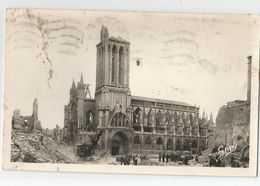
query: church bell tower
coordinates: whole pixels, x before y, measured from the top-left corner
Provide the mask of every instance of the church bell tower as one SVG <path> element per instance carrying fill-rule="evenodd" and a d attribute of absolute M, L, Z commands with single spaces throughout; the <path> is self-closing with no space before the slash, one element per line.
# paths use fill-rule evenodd
<path fill-rule="evenodd" d="M 96 88 L 95 92 L 96 108 L 96 113 L 98 114 L 97 125 L 99 130 L 104 131 L 105 138 L 103 138 L 103 145 L 107 150 L 109 145 L 105 143 L 110 140 L 110 137 L 114 135 L 113 132 L 117 130 L 126 130 L 130 128 L 130 113 L 131 95 L 129 87 L 129 56 L 130 42 L 125 40 L 120 37 L 114 37 L 109 35 L 108 29 L 104 26 L 102 26 L 100 36 L 100 41 L 96 47 L 97 51 L 96 72 Z"/>
<path fill-rule="evenodd" d="M 96 108 L 103 109 L 107 109 L 111 111 L 118 105 L 126 112 L 130 106 L 130 102 L 131 96 L 129 88 L 129 51 L 130 43 L 127 41 L 119 37 L 109 37 L 108 29 L 104 26 L 102 26 L 100 37 L 100 42 L 97 46 L 97 52 L 96 75 L 96 89 L 95 94 L 96 104 Z M 99 125 L 102 123 L 98 123 L 98 127 Z"/>

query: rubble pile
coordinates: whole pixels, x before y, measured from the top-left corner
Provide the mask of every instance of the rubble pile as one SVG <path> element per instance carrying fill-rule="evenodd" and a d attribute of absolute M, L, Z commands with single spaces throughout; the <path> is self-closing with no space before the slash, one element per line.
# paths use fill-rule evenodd
<path fill-rule="evenodd" d="M 206 149 L 208 150 L 205 150 L 201 152 L 201 156 L 199 156 L 199 163 L 203 164 L 205 166 L 209 165 L 208 164 L 209 159 L 209 155 L 212 154 L 212 150 L 210 149 Z"/>
<path fill-rule="evenodd" d="M 42 163 L 72 163 L 72 161 L 64 155 L 57 150 L 57 145 L 51 138 L 44 136 L 40 133 L 25 134 L 23 133 L 12 133 L 11 138 L 11 161 L 14 162 L 21 162 Z"/>

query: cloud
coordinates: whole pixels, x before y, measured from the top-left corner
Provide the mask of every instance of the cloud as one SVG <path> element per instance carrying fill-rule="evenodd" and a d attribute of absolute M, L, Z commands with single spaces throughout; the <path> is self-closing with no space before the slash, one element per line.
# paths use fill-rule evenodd
<path fill-rule="evenodd" d="M 217 74 L 216 73 L 218 70 L 217 66 L 209 61 L 208 59 L 200 59 L 198 62 L 201 68 L 202 68 L 208 72 L 213 74 Z"/>

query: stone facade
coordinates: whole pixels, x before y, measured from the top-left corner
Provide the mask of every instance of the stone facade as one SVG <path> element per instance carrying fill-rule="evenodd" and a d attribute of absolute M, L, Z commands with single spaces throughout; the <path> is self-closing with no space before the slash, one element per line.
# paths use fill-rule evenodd
<path fill-rule="evenodd" d="M 250 121 L 250 114 L 251 92 L 251 88 L 252 56 L 249 56 L 248 59 L 247 85 L 247 100 L 237 100 L 229 102 L 221 107 L 216 118 L 216 129 L 214 133 L 215 145 L 217 146 L 222 144 L 226 145 L 230 145 L 234 144 L 243 145 L 249 144 Z"/>
<path fill-rule="evenodd" d="M 69 104 L 64 107 L 64 121 L 63 138 L 65 142 L 72 145 L 80 141 L 85 136 L 89 134 L 95 133 L 97 128 L 95 122 L 96 124 L 96 120 L 94 121 L 96 113 L 95 100 L 90 98 L 87 98 L 87 92 L 86 85 L 83 80 L 83 76 L 81 74 L 81 80 L 77 83 L 77 87 L 73 79 L 73 81 L 72 86 L 70 90 L 70 99 Z"/>
<path fill-rule="evenodd" d="M 36 98 L 35 98 L 33 102 L 33 112 L 31 116 L 22 116 L 20 115 L 20 111 L 19 109 L 15 109 L 13 113 L 12 120 L 12 130 L 14 130 L 20 132 L 30 133 L 34 130 L 38 130 L 40 131 L 42 130 L 41 123 L 38 119 L 38 102 Z"/>
<path fill-rule="evenodd" d="M 86 94 L 87 92 L 82 76 L 76 87 L 74 80 L 70 91 L 70 100 L 64 109 L 65 118 L 64 119 L 64 139 L 69 144 L 80 144 L 89 142 L 89 136 L 95 134 L 99 131 L 103 131 L 100 143 L 101 148 L 109 154 L 114 155 L 132 153 L 157 153 L 177 151 L 191 151 L 195 153 L 207 149 L 211 139 L 214 125 L 212 114 L 209 120 L 206 117 L 204 112 L 202 119 L 199 115 L 199 107 L 193 106 L 186 103 L 174 101 L 132 96 L 129 87 L 129 66 L 130 42 L 118 37 L 110 37 L 107 27 L 102 26 L 101 33 L 100 42 L 97 46 L 96 81 L 95 99 L 87 98 Z"/>

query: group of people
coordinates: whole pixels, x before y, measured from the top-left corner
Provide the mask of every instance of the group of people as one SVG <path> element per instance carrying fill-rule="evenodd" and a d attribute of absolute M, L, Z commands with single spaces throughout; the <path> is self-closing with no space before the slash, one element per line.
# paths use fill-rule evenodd
<path fill-rule="evenodd" d="M 180 154 L 178 155 L 174 153 L 168 154 L 166 154 L 162 153 L 164 154 L 159 154 L 159 162 L 164 162 L 168 163 L 169 162 L 174 162 L 181 161 L 184 163 L 182 164 L 188 165 L 188 161 L 191 159 L 195 158 L 195 161 L 198 161 L 198 157 L 196 154 L 194 158 L 192 155 L 188 155 Z"/>
<path fill-rule="evenodd" d="M 177 161 L 177 156 L 173 153 L 171 154 L 165 154 L 167 155 L 163 154 L 159 154 L 159 162 L 164 162 L 168 163 L 169 161 L 173 161 L 173 162 Z"/>
<path fill-rule="evenodd" d="M 119 161 L 120 161 L 120 165 L 130 165 L 132 161 L 133 166 L 134 165 L 137 165 L 138 164 L 138 160 L 139 158 L 141 162 L 145 160 L 147 157 L 147 155 L 139 155 L 139 156 L 137 155 L 128 154 L 120 156 Z"/>

